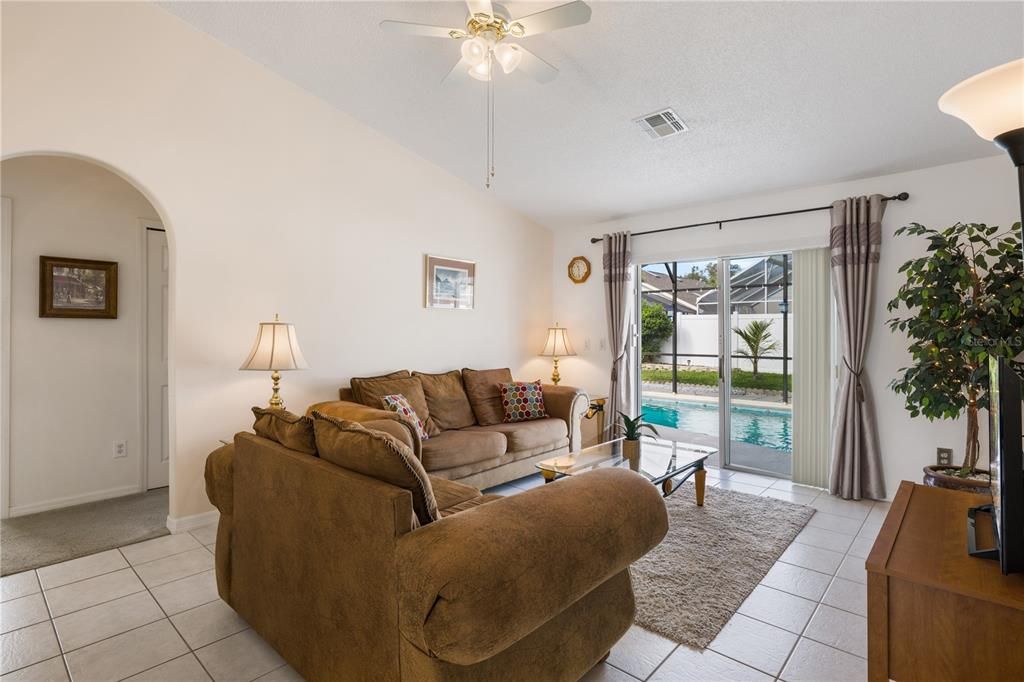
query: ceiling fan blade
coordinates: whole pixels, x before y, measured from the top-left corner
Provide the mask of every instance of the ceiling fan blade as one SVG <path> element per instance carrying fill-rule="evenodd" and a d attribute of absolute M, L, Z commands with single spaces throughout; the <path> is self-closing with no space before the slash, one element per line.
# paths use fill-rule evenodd
<path fill-rule="evenodd" d="M 557 68 L 548 63 L 533 53 L 519 45 L 518 48 L 522 55 L 517 70 L 521 71 L 541 83 L 545 83 L 550 82 L 556 78 L 559 72 Z"/>
<path fill-rule="evenodd" d="M 456 77 L 460 74 L 465 75 L 470 67 L 469 63 L 465 59 L 461 58 L 459 60 L 441 80 L 442 83 L 449 81 L 450 78 Z"/>
<path fill-rule="evenodd" d="M 493 10 L 491 0 L 465 0 L 471 15 L 482 14 L 489 16 L 493 16 Z"/>
<path fill-rule="evenodd" d="M 511 22 L 511 26 L 515 32 L 517 25 L 521 27 L 523 37 L 530 36 L 587 23 L 591 17 L 591 8 L 581 0 L 575 1 L 546 10 L 522 17 Z"/>
<path fill-rule="evenodd" d="M 379 26 L 383 30 L 389 32 L 420 36 L 443 38 L 453 38 L 451 32 L 455 32 L 460 35 L 464 35 L 464 31 L 460 29 L 400 21 L 386 20 L 380 22 Z"/>

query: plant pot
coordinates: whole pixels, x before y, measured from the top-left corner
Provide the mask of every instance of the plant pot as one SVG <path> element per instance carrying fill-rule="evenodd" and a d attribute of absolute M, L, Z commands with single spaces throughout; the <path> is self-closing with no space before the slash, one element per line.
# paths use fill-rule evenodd
<path fill-rule="evenodd" d="M 925 485 L 969 492 L 986 494 L 991 492 L 990 487 L 990 479 L 984 480 L 969 478 L 963 478 L 945 473 L 948 469 L 956 470 L 955 467 L 927 466 L 923 468 L 924 474 L 923 481 Z M 983 474 L 990 477 L 990 473 L 986 470 L 977 470 L 978 474 Z"/>
<path fill-rule="evenodd" d="M 622 442 L 624 460 L 625 459 L 629 462 L 630 470 L 639 471 L 640 457 L 640 441 L 627 439 Z"/>

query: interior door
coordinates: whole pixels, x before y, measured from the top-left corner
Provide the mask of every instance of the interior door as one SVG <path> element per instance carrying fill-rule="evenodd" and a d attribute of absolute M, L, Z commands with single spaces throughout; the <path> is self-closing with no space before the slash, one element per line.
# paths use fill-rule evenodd
<path fill-rule="evenodd" d="M 169 482 L 168 407 L 168 314 L 169 258 L 166 235 L 163 230 L 146 227 L 146 295 L 147 299 L 146 316 L 146 346 L 147 380 L 146 384 L 147 444 L 146 450 L 147 466 L 147 489 L 166 487 Z"/>

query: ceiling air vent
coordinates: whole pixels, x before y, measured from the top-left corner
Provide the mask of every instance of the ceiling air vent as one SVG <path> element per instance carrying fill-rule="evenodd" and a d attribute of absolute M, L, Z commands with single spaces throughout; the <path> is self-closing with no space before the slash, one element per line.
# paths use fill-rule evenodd
<path fill-rule="evenodd" d="M 635 120 L 648 135 L 653 139 L 663 138 L 689 130 L 672 109 L 665 109 L 642 117 Z"/>

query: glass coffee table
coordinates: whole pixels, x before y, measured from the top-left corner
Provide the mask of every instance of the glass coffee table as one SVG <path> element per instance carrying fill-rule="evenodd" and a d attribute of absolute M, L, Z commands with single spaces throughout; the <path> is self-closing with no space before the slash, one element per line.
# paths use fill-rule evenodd
<path fill-rule="evenodd" d="M 705 460 L 719 451 L 715 448 L 664 439 L 645 437 L 639 441 L 639 455 L 630 458 L 625 451 L 624 439 L 617 439 L 586 448 L 577 452 L 541 461 L 536 465 L 544 477 L 546 484 L 562 476 L 573 475 L 603 467 L 619 467 L 628 468 L 641 474 L 656 485 L 660 485 L 664 497 L 670 495 L 692 476 L 695 484 L 697 505 L 702 506 L 704 501 L 706 472 Z"/>

